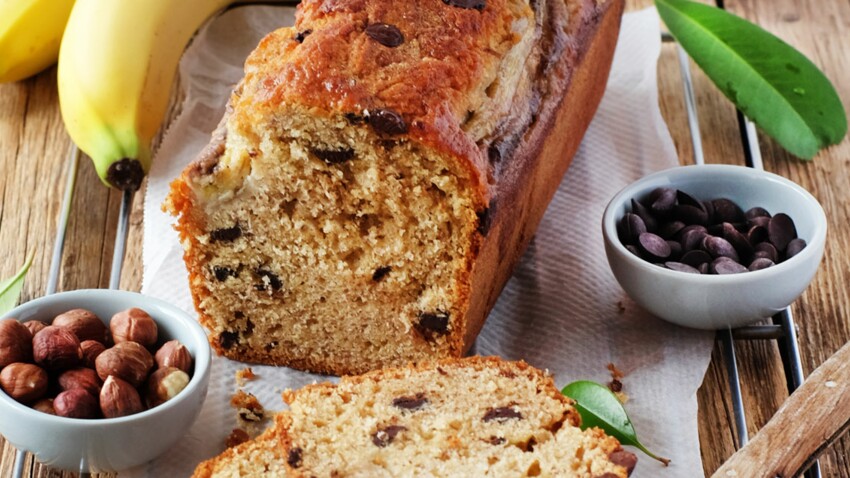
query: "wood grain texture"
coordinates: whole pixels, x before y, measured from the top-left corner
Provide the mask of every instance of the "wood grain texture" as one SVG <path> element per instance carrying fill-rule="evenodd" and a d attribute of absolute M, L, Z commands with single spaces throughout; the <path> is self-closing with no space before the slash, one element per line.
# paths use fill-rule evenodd
<path fill-rule="evenodd" d="M 844 433 L 850 424 L 850 343 L 848 343 L 822 365 L 818 367 L 800 388 L 794 392 L 768 423 L 753 437 L 752 441 L 737 452 L 713 474 L 711 478 L 723 478 L 733 476 L 758 478 L 797 477 L 822 447 L 825 440 Z"/>
<path fill-rule="evenodd" d="M 0 262 L 0 277 L 9 277 L 32 251 L 36 258 L 24 287 L 21 301 L 43 296 L 65 181 L 65 164 L 70 146 L 58 110 L 55 69 L 50 70 L 21 83 L 0 85 L 0 247 L 6 260 Z M 770 139 L 761 137 L 765 168 L 793 180 L 810 190 L 824 205 L 830 226 L 824 262 L 812 285 L 792 309 L 799 328 L 802 359 L 807 373 L 817 367 L 850 339 L 850 299 L 846 284 L 850 283 L 850 263 L 844 259 L 844 251 L 850 250 L 850 140 L 823 152 L 810 163 L 790 157 Z M 726 0 L 726 8 L 772 31 L 808 55 L 835 84 L 846 108 L 850 99 L 850 3 L 846 0 L 797 1 L 793 0 Z M 80 165 L 59 290 L 107 286 L 120 194 L 102 187 L 88 159 L 84 158 Z M 737 349 L 749 430 L 754 435 L 782 405 L 788 394 L 777 347 L 773 341 L 738 342 Z M 699 428 L 705 475 L 710 475 L 737 450 L 725 364 L 717 346 L 698 398 L 700 410 Z M 743 164 L 742 148 L 734 108 L 698 69 L 692 65 L 705 153 L 709 163 Z M 683 164 L 693 163 L 675 45 L 665 43 L 659 65 L 660 104 Z M 142 193 L 135 197 L 121 287 L 137 291 L 141 284 Z M 821 463 L 825 477 L 850 477 L 850 442 L 844 438 L 824 452 Z M 48 469 L 28 457 L 24 476 L 40 478 L 77 476 Z M 11 476 L 15 450 L 4 442 L 0 451 L 0 478 Z M 627 0 L 629 10 L 651 6 L 652 0 Z"/>

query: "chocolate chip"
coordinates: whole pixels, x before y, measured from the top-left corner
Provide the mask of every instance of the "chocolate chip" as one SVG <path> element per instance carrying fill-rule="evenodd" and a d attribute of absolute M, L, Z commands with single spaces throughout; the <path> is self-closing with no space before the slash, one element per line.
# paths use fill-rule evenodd
<path fill-rule="evenodd" d="M 492 220 L 492 216 L 494 212 L 495 206 L 495 202 L 491 201 L 490 205 L 482 211 L 477 211 L 476 215 L 478 219 L 478 226 L 477 230 L 481 235 L 486 237 L 488 233 L 491 226 Z"/>
<path fill-rule="evenodd" d="M 635 454 L 622 449 L 618 449 L 609 454 L 609 460 L 614 464 L 625 468 L 627 475 L 633 471 L 637 462 L 637 457 Z"/>
<path fill-rule="evenodd" d="M 642 254 L 643 254 L 652 261 L 661 261 L 669 257 L 671 253 L 670 245 L 663 238 L 651 233 L 646 232 L 639 235 L 638 240 L 638 247 Z"/>
<path fill-rule="evenodd" d="M 238 333 L 230 331 L 224 331 L 219 335 L 218 340 L 219 346 L 226 350 L 232 348 L 236 343 L 238 339 Z"/>
<path fill-rule="evenodd" d="M 350 148 L 346 148 L 338 150 L 327 150 L 315 148 L 310 151 L 320 159 L 329 164 L 339 164 L 351 160 L 354 156 L 354 150 Z"/>
<path fill-rule="evenodd" d="M 663 225 L 660 230 L 657 231 L 657 234 L 661 237 L 665 239 L 670 239 L 677 235 L 680 231 L 686 227 L 685 223 L 681 221 L 673 221 Z M 647 228 L 647 232 L 652 232 Z"/>
<path fill-rule="evenodd" d="M 678 204 L 692 206 L 704 211 L 705 209 L 703 203 L 687 193 L 678 189 L 676 192 Z"/>
<path fill-rule="evenodd" d="M 496 436 L 490 436 L 487 442 L 492 445 L 496 446 L 505 443 L 505 438 Z"/>
<path fill-rule="evenodd" d="M 761 207 L 753 207 L 746 211 L 745 214 L 746 219 L 751 220 L 757 217 L 765 217 L 770 218 L 771 214 L 765 209 Z"/>
<path fill-rule="evenodd" d="M 294 38 L 294 39 L 300 43 L 303 43 L 307 36 L 311 34 L 312 30 L 309 29 L 301 32 L 298 32 Z"/>
<path fill-rule="evenodd" d="M 670 248 L 670 254 L 668 257 L 669 260 L 674 261 L 678 261 L 682 254 L 682 247 L 680 243 L 676 241 L 670 240 L 666 241 Z"/>
<path fill-rule="evenodd" d="M 692 225 L 695 224 L 704 225 L 708 223 L 708 216 L 704 209 L 688 205 L 675 205 L 673 212 L 673 216 L 677 218 L 686 224 Z"/>
<path fill-rule="evenodd" d="M 722 234 L 724 239 L 732 245 L 740 258 L 744 262 L 749 261 L 754 251 L 752 246 L 746 237 L 742 234 L 730 223 L 723 223 L 723 230 Z"/>
<path fill-rule="evenodd" d="M 372 276 L 372 281 L 378 282 L 386 276 L 392 269 L 390 266 L 382 266 L 377 268 L 374 272 Z"/>
<path fill-rule="evenodd" d="M 761 258 L 761 257 L 753 260 L 748 267 L 748 271 L 754 271 L 764 269 L 773 266 L 774 262 L 767 258 Z"/>
<path fill-rule="evenodd" d="M 676 271 L 696 274 L 700 273 L 698 269 L 687 264 L 679 262 L 668 261 L 664 263 L 665 267 L 672 270 Z"/>
<path fill-rule="evenodd" d="M 760 243 L 768 240 L 768 233 L 767 228 L 759 225 L 752 225 L 747 232 L 747 238 L 748 242 L 752 245 Z"/>
<path fill-rule="evenodd" d="M 400 30 L 396 26 L 382 23 L 374 23 L 365 28 L 365 32 L 367 36 L 384 46 L 392 48 L 399 46 L 404 42 L 404 37 Z"/>
<path fill-rule="evenodd" d="M 707 234 L 705 228 L 701 226 L 697 226 L 700 228 L 689 229 L 687 228 L 681 232 L 680 240 L 684 252 L 688 252 L 699 248 Z"/>
<path fill-rule="evenodd" d="M 744 221 L 745 217 L 743 212 L 739 206 L 732 201 L 726 198 L 713 199 L 712 203 L 714 210 L 714 221 L 719 223 L 726 222 L 735 223 Z"/>
<path fill-rule="evenodd" d="M 364 121 L 364 117 L 363 116 L 348 112 L 349 113 L 344 113 L 344 116 L 348 122 L 354 125 L 360 124 Z"/>
<path fill-rule="evenodd" d="M 749 270 L 742 265 L 727 257 L 721 256 L 711 263 L 710 269 L 713 273 L 721 275 L 726 274 L 730 274 L 746 272 Z"/>
<path fill-rule="evenodd" d="M 710 254 L 713 258 L 726 257 L 736 262 L 740 260 L 737 252 L 733 246 L 726 239 L 715 236 L 706 236 L 703 242 L 703 249 Z"/>
<path fill-rule="evenodd" d="M 213 230 L 210 234 L 210 240 L 213 242 L 223 241 L 224 242 L 231 242 L 242 236 L 242 230 L 238 223 L 232 227 Z"/>
<path fill-rule="evenodd" d="M 680 258 L 680 262 L 687 265 L 697 268 L 702 264 L 709 263 L 712 261 L 711 256 L 706 252 L 700 249 L 695 249 L 686 253 Z"/>
<path fill-rule="evenodd" d="M 238 272 L 232 269 L 225 267 L 217 266 L 213 266 L 213 272 L 215 277 L 219 282 L 223 282 L 229 277 L 238 277 Z"/>
<path fill-rule="evenodd" d="M 295 468 L 299 468 L 302 464 L 302 457 L 303 451 L 300 447 L 295 447 L 290 450 L 287 457 L 287 463 L 290 467 Z"/>
<path fill-rule="evenodd" d="M 631 203 L 632 209 L 632 213 L 636 214 L 644 223 L 646 228 L 646 232 L 656 232 L 658 225 L 656 220 L 646 208 L 643 204 L 639 202 L 632 198 Z"/>
<path fill-rule="evenodd" d="M 381 448 L 385 447 L 390 444 L 401 431 L 407 430 L 406 427 L 398 425 L 391 425 L 378 430 L 372 434 L 372 443 Z"/>
<path fill-rule="evenodd" d="M 414 324 L 414 328 L 427 340 L 433 340 L 437 336 L 445 335 L 448 331 L 449 315 L 446 311 L 438 311 L 434 313 L 420 313 L 418 317 L 418 321 Z"/>
<path fill-rule="evenodd" d="M 775 263 L 778 259 L 779 255 L 777 249 L 771 244 L 767 242 L 763 242 L 758 244 L 754 248 L 754 257 L 764 257 L 769 259 Z"/>
<path fill-rule="evenodd" d="M 777 251 L 783 252 L 791 240 L 797 238 L 797 232 L 794 223 L 789 216 L 783 213 L 779 213 L 771 218 L 768 224 L 768 234 L 770 242 L 776 247 Z"/>
<path fill-rule="evenodd" d="M 498 143 L 491 143 L 487 149 L 488 159 L 491 165 L 495 165 L 499 163 L 502 158 L 501 145 Z"/>
<path fill-rule="evenodd" d="M 640 235 L 648 231 L 644 222 L 638 215 L 630 213 L 626 213 L 621 220 L 618 230 L 618 234 L 622 242 L 626 244 L 637 244 Z"/>
<path fill-rule="evenodd" d="M 482 418 L 484 422 L 496 421 L 502 423 L 510 419 L 523 419 L 522 413 L 511 407 L 499 407 L 497 408 L 489 408 Z"/>
<path fill-rule="evenodd" d="M 807 244 L 805 240 L 800 238 L 795 238 L 789 242 L 786 248 L 786 260 L 797 255 L 805 248 Z"/>
<path fill-rule="evenodd" d="M 393 399 L 392 405 L 398 408 L 406 410 L 417 410 L 430 402 L 428 400 L 423 393 L 418 393 L 413 396 L 404 396 Z"/>
<path fill-rule="evenodd" d="M 443 3 L 455 7 L 466 9 L 474 9 L 480 11 L 484 9 L 486 5 L 486 0 L 443 0 Z"/>
<path fill-rule="evenodd" d="M 276 291 L 282 288 L 283 284 L 278 275 L 266 269 L 259 268 L 254 272 L 261 278 L 266 278 L 267 282 L 265 281 L 261 284 L 254 285 L 256 289 L 258 285 L 264 288 L 256 290 L 265 290 L 265 286 L 266 284 L 270 285 L 272 289 Z"/>
<path fill-rule="evenodd" d="M 676 202 L 677 194 L 676 190 L 671 188 L 658 188 L 652 194 L 657 197 L 650 205 L 650 209 L 657 217 L 667 217 L 672 212 Z"/>
<path fill-rule="evenodd" d="M 371 127 L 378 133 L 392 135 L 404 134 L 408 132 L 408 126 L 401 115 L 394 111 L 387 109 L 377 109 L 370 112 L 367 119 Z"/>

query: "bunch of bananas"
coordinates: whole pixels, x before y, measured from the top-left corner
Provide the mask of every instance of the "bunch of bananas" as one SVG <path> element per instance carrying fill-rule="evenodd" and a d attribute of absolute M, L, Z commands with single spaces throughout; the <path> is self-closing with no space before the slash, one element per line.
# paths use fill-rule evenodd
<path fill-rule="evenodd" d="M 151 164 L 151 143 L 163 120 L 179 60 L 186 45 L 199 27 L 210 17 L 232 4 L 245 1 L 226 0 L 0 0 L 0 82 L 16 81 L 31 76 L 58 61 L 58 82 L 61 113 L 69 134 L 78 147 L 92 159 L 99 176 L 105 184 L 124 190 L 138 189 Z"/>

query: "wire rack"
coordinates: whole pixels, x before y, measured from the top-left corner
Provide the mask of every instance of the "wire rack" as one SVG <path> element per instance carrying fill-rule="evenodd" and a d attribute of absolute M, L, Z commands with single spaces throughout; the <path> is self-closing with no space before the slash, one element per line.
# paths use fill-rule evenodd
<path fill-rule="evenodd" d="M 772 316 L 770 324 L 749 326 L 717 331 L 718 338 L 721 343 L 723 360 L 726 366 L 734 415 L 738 447 L 744 446 L 749 439 L 736 355 L 736 340 L 775 340 L 779 349 L 790 394 L 804 382 L 795 324 L 790 307 Z M 54 294 L 57 289 L 66 233 L 81 154 L 74 146 L 69 155 L 67 179 L 51 260 L 45 295 Z M 705 164 L 698 118 L 696 101 L 688 56 L 680 45 L 676 45 L 684 92 L 684 98 L 695 164 Z M 133 191 L 125 191 L 122 197 L 111 266 L 109 288 L 118 290 L 125 253 L 130 214 L 134 195 Z M 755 125 L 738 109 L 737 116 L 743 148 L 743 158 L 747 167 L 764 170 Z M 22 478 L 27 457 L 26 451 L 17 450 L 12 478 Z M 821 470 L 817 460 L 803 475 L 807 478 L 821 478 Z M 674 37 L 667 33 L 662 33 L 662 42 L 675 43 Z M 80 477 L 91 476 L 81 468 Z"/>
<path fill-rule="evenodd" d="M 790 307 L 774 315 L 770 320 L 771 324 L 747 326 L 733 329 L 729 328 L 717 332 L 722 348 L 723 361 L 726 367 L 732 402 L 738 446 L 743 447 L 749 440 L 737 362 L 735 341 L 740 340 L 776 340 L 784 368 L 789 394 L 797 389 L 804 381 L 795 322 Z M 705 164 L 694 89 L 688 56 L 682 47 L 677 44 L 676 49 L 683 85 L 686 110 L 693 151 L 694 162 L 699 165 Z M 743 148 L 743 158 L 747 167 L 764 170 L 757 133 L 754 124 L 738 109 L 737 117 Z M 818 460 L 814 461 L 812 465 L 803 475 L 807 478 L 821 478 L 821 472 Z M 675 40 L 669 33 L 662 33 L 662 41 L 675 44 Z"/>

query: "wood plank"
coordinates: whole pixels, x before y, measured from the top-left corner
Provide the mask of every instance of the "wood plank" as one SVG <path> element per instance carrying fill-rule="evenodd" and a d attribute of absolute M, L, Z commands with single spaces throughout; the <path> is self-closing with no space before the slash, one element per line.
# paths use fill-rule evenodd
<path fill-rule="evenodd" d="M 846 287 L 850 272 L 850 266 L 843 253 L 850 244 L 850 232 L 847 227 L 850 222 L 850 178 L 846 172 L 850 156 L 850 142 L 847 138 L 840 144 L 822 152 L 812 162 L 804 162 L 792 157 L 766 136 L 760 134 L 765 160 L 765 168 L 805 186 L 824 206 L 830 228 L 823 263 L 813 283 L 793 308 L 800 332 L 800 346 L 804 369 L 808 374 L 850 339 L 850 323 L 848 307 L 850 296 Z M 847 33 L 850 28 L 850 2 L 801 2 L 790 0 L 763 2 L 751 0 L 727 0 L 726 8 L 756 23 L 779 36 L 808 56 L 833 81 L 846 110 L 850 110 L 850 60 L 846 50 L 850 44 Z M 850 441 L 845 437 L 824 453 L 821 463 L 824 476 L 847 476 L 850 472 Z"/>

